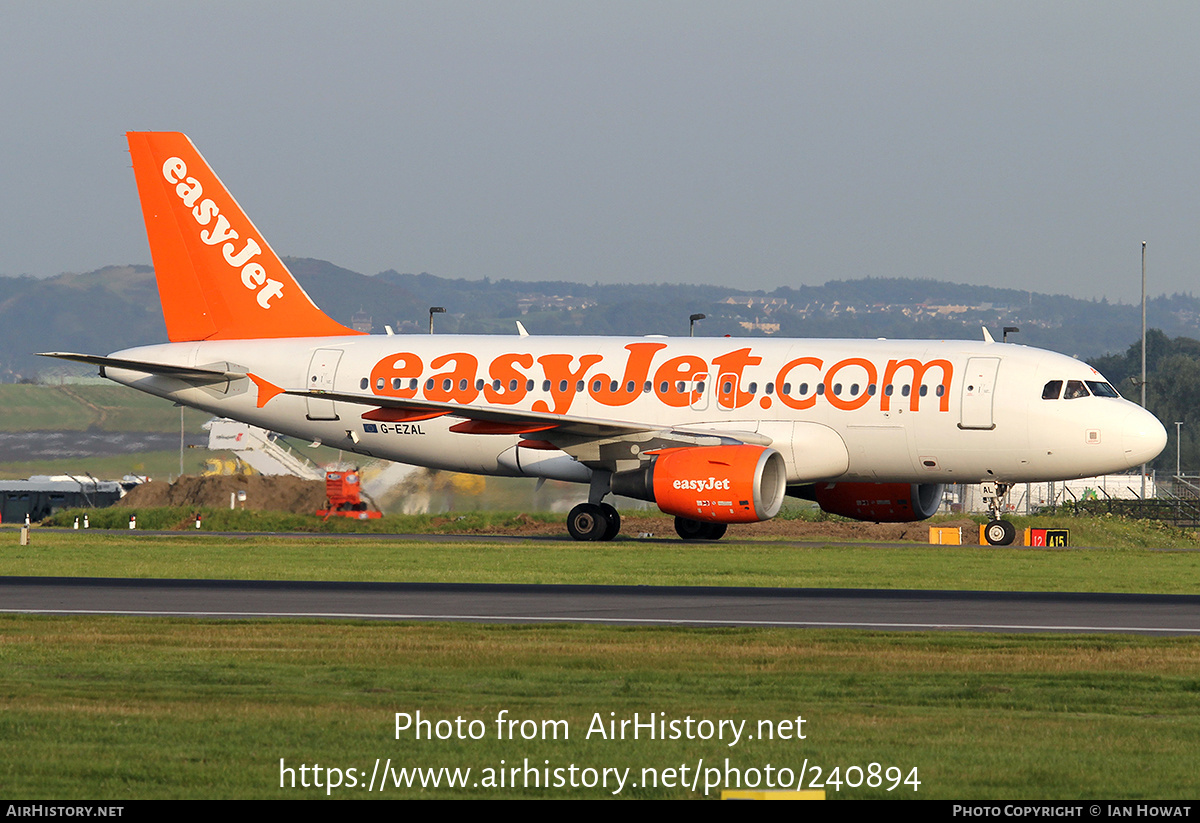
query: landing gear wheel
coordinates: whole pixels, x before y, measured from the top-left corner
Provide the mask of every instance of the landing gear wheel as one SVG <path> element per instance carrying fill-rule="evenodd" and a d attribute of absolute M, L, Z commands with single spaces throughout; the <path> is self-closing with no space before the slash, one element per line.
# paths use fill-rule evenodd
<path fill-rule="evenodd" d="M 987 543 L 994 546 L 1004 546 L 1011 545 L 1014 541 L 1016 534 L 1016 530 L 1011 522 L 1003 520 L 992 520 L 985 527 L 984 532 Z"/>
<path fill-rule="evenodd" d="M 727 524 L 694 520 L 687 518 L 675 517 L 675 528 L 678 535 L 685 540 L 718 540 L 726 534 Z"/>
<path fill-rule="evenodd" d="M 568 530 L 573 539 L 580 541 L 603 541 L 607 532 L 611 527 L 609 519 L 600 505 L 588 503 L 583 503 L 574 507 L 568 515 L 567 522 Z"/>
<path fill-rule="evenodd" d="M 599 506 L 607 522 L 607 527 L 601 540 L 609 541 L 615 538 L 620 531 L 621 519 L 618 511 L 612 505 L 605 503 L 600 503 Z"/>
<path fill-rule="evenodd" d="M 706 531 L 707 523 L 677 516 L 675 519 L 675 528 L 678 535 L 685 540 L 697 540 L 704 539 L 704 535 Z"/>

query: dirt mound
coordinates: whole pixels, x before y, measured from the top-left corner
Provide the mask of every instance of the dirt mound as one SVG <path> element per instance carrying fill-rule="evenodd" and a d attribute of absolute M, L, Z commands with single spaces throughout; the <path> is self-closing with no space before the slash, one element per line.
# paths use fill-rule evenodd
<path fill-rule="evenodd" d="M 323 506 L 325 501 L 325 485 L 323 481 L 313 481 L 287 476 L 185 476 L 173 483 L 149 482 L 135 488 L 119 502 L 119 506 L 140 508 L 176 506 L 223 508 L 229 505 L 231 493 L 245 492 L 245 508 L 253 510 L 283 511 L 294 513 L 311 513 Z"/>
<path fill-rule="evenodd" d="M 325 483 L 284 476 L 227 476 L 193 477 L 185 476 L 174 483 L 150 482 L 137 487 L 119 502 L 119 506 L 141 508 L 170 506 L 223 508 L 229 505 L 230 493 L 246 492 L 245 509 L 309 514 L 324 506 Z M 770 537 L 800 540 L 822 540 L 834 542 L 885 542 L 908 541 L 924 543 L 928 541 L 928 523 L 883 523 L 789 520 L 777 519 L 759 523 L 741 524 L 731 527 L 730 533 L 739 537 Z M 674 537 L 674 518 L 655 512 L 630 511 L 622 514 L 622 535 L 652 534 L 658 537 Z M 566 536 L 565 516 L 549 524 L 527 516 L 518 517 L 518 524 L 508 527 L 495 526 L 486 531 L 491 534 Z M 964 543 L 975 544 L 979 526 L 967 519 L 938 524 L 947 527 L 963 527 Z"/>

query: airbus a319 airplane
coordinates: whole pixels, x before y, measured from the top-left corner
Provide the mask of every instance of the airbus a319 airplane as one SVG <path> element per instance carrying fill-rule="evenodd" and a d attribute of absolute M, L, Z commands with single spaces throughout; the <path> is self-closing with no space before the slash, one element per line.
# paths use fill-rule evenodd
<path fill-rule="evenodd" d="M 920 521 L 937 511 L 946 483 L 985 483 L 993 514 L 985 533 L 992 544 L 1010 544 L 1016 530 L 999 516 L 1004 494 L 1012 483 L 1069 479 L 1125 470 L 1155 458 L 1166 444 L 1166 431 L 1154 416 L 1122 398 L 1092 367 L 1061 354 L 993 341 L 942 341 L 364 335 L 334 322 L 311 301 L 185 135 L 130 132 L 128 140 L 170 343 L 128 349 L 106 356 L 65 353 L 51 355 L 98 365 L 103 376 L 136 389 L 218 415 L 369 456 L 458 472 L 566 480 L 587 485 L 587 499 L 568 513 L 567 530 L 577 540 L 610 540 L 620 531 L 620 514 L 604 498 L 616 494 L 652 502 L 675 519 L 682 538 L 718 540 L 732 524 L 772 519 L 788 494 L 815 500 L 825 511 L 868 521 Z"/>

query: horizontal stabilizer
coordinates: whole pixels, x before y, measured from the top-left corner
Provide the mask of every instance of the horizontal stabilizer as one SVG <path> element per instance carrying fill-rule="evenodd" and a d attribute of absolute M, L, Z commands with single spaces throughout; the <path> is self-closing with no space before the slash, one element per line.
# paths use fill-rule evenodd
<path fill-rule="evenodd" d="M 118 368 L 187 380 L 214 380 L 232 377 L 244 377 L 246 373 L 190 367 L 85 354 L 57 352 L 46 352 L 37 355 L 96 365 L 100 367 L 102 377 L 104 367 Z"/>

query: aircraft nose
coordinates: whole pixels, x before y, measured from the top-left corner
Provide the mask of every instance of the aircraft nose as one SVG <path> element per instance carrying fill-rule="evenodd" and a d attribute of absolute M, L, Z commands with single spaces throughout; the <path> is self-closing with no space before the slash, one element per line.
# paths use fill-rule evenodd
<path fill-rule="evenodd" d="M 1143 409 L 1137 408 L 1127 414 L 1122 425 L 1122 441 L 1125 457 L 1130 467 L 1151 461 L 1161 453 L 1167 442 L 1167 433 L 1163 425 L 1154 415 Z"/>

